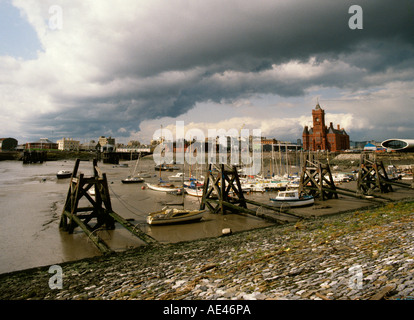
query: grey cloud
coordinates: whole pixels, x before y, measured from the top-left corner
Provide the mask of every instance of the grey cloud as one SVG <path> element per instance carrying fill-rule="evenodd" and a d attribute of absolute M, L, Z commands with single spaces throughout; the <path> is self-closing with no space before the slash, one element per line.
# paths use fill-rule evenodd
<path fill-rule="evenodd" d="M 285 97 L 306 95 L 308 89 L 315 86 L 346 88 L 357 88 L 383 84 L 390 80 L 387 70 L 411 70 L 414 62 L 414 4 L 408 0 L 399 2 L 384 0 L 359 0 L 358 4 L 363 8 L 364 30 L 350 30 L 348 26 L 349 14 L 348 9 L 355 1 L 304 0 L 286 1 L 209 1 L 159 2 L 146 14 L 133 21 L 119 22 L 115 31 L 120 35 L 115 41 L 106 43 L 105 21 L 91 21 L 102 25 L 102 30 L 95 25 L 96 41 L 103 43 L 98 49 L 107 48 L 108 55 L 100 51 L 86 57 L 88 63 L 102 71 L 89 80 L 102 86 L 102 90 L 90 95 L 81 95 L 75 90 L 63 93 L 54 92 L 52 98 L 58 105 L 64 101 L 59 111 L 36 118 L 39 125 L 54 122 L 58 131 L 82 135 L 87 131 L 111 130 L 115 132 L 121 127 L 135 131 L 141 121 L 166 116 L 176 117 L 193 108 L 197 102 L 231 100 L 261 93 L 270 93 Z M 311 57 L 316 57 L 315 63 L 322 63 L 326 60 L 347 63 L 352 69 L 336 71 L 325 70 L 322 74 L 306 78 L 286 79 L 261 76 L 274 65 L 279 65 L 293 60 L 308 62 Z M 120 83 L 131 79 L 136 80 L 137 86 L 125 87 L 119 90 L 111 90 L 110 84 L 116 81 Z M 224 83 L 217 79 L 227 71 L 240 72 L 240 77 L 233 77 Z M 407 74 L 396 74 L 391 80 L 405 80 L 413 75 L 413 70 Z M 176 76 L 174 72 L 184 72 L 184 77 Z"/>

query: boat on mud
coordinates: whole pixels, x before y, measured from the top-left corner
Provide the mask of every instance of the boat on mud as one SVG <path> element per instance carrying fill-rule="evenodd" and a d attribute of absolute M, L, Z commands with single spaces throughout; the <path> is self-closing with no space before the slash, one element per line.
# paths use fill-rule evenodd
<path fill-rule="evenodd" d="M 150 213 L 147 217 L 147 223 L 150 225 L 176 224 L 177 223 L 192 222 L 202 220 L 203 216 L 206 211 L 204 210 L 191 210 L 171 208 L 163 208 L 162 210 Z"/>
<path fill-rule="evenodd" d="M 123 184 L 124 183 L 125 184 L 140 183 L 144 182 L 144 178 L 135 176 L 136 177 L 132 177 L 130 176 L 126 178 L 121 180 Z"/>
<path fill-rule="evenodd" d="M 161 184 L 156 184 L 146 183 L 147 187 L 152 190 L 157 191 L 169 192 L 173 192 L 178 190 L 182 188 L 180 187 L 178 187 L 173 184 L 165 184 L 159 183 Z"/>
<path fill-rule="evenodd" d="M 65 170 L 61 170 L 59 171 L 58 171 L 56 175 L 58 179 L 63 179 L 70 178 L 72 175 L 72 171 Z"/>
<path fill-rule="evenodd" d="M 314 197 L 310 195 L 299 194 L 298 190 L 288 190 L 286 191 L 279 191 L 277 196 L 274 198 L 270 198 L 274 205 L 281 206 L 299 207 L 313 205 L 314 203 Z"/>

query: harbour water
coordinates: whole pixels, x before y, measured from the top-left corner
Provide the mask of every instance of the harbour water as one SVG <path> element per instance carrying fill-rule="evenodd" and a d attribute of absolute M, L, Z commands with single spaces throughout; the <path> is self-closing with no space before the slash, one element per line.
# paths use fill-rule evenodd
<path fill-rule="evenodd" d="M 0 274 L 13 271 L 54 264 L 100 255 L 99 251 L 80 229 L 76 228 L 73 235 L 59 230 L 59 222 L 69 186 L 69 179 L 57 180 L 56 173 L 60 170 L 73 170 L 75 160 L 50 161 L 39 164 L 24 165 L 21 161 L 0 161 Z M 158 226 L 150 226 L 146 224 L 146 217 L 149 212 L 159 210 L 167 204 L 183 202 L 183 197 L 141 188 L 145 184 L 122 184 L 121 180 L 127 177 L 135 167 L 135 161 L 125 161 L 126 166 L 98 163 L 99 167 L 107 176 L 113 210 L 162 243 L 186 241 L 203 238 L 220 236 L 223 228 L 231 228 L 233 232 L 266 226 L 270 224 L 258 218 L 230 214 L 226 215 L 215 215 L 208 213 L 200 222 L 180 225 Z M 143 245 L 141 240 L 133 236 L 118 223 L 115 230 L 99 230 L 99 235 L 115 252 Z M 159 172 L 154 171 L 154 160 L 143 158 L 139 164 L 139 170 L 151 172 L 152 177 L 144 180 L 154 183 L 159 180 Z M 184 196 L 185 209 L 199 208 L 199 198 Z M 86 175 L 92 175 L 92 161 L 81 161 L 80 171 Z M 173 172 L 161 172 L 162 179 L 167 179 Z"/>

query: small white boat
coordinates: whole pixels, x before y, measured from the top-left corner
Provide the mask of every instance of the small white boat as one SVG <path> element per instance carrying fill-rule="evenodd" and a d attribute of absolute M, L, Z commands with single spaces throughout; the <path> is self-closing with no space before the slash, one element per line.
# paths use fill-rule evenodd
<path fill-rule="evenodd" d="M 72 171 L 65 170 L 61 170 L 56 173 L 58 174 L 56 174 L 58 179 L 62 179 L 69 178 L 72 176 Z"/>
<path fill-rule="evenodd" d="M 168 177 L 169 181 L 180 181 L 180 182 L 184 180 L 184 173 L 180 172 L 179 172 L 174 175 Z"/>
<path fill-rule="evenodd" d="M 297 207 L 310 205 L 314 204 L 314 197 L 310 195 L 299 195 L 299 194 L 298 190 L 290 190 L 286 191 L 279 191 L 277 196 L 274 198 L 270 198 L 270 200 L 279 206 L 283 205 L 287 205 L 291 207 Z"/>
<path fill-rule="evenodd" d="M 184 188 L 186 193 L 190 195 L 190 196 L 201 197 L 203 196 L 203 189 L 197 188 L 190 188 L 186 187 Z"/>
<path fill-rule="evenodd" d="M 266 191 L 262 184 L 258 183 L 243 183 L 245 184 L 241 184 L 242 191 L 245 192 L 251 192 L 249 191 L 256 192 L 264 192 Z"/>
<path fill-rule="evenodd" d="M 181 189 L 181 187 L 177 187 L 172 184 L 160 184 L 156 185 L 154 184 L 146 183 L 147 187 L 152 190 L 156 191 L 171 192 L 178 191 L 176 190 Z"/>
<path fill-rule="evenodd" d="M 332 177 L 334 182 L 349 182 L 351 179 L 349 175 L 342 173 L 336 173 L 332 174 Z"/>
<path fill-rule="evenodd" d="M 88 190 L 88 194 L 92 197 L 95 197 L 96 193 L 95 190 L 95 186 L 93 186 Z"/>
<path fill-rule="evenodd" d="M 125 179 L 122 179 L 122 183 L 127 184 L 136 183 L 140 183 L 144 182 L 144 179 L 141 177 L 135 177 L 137 176 L 133 177 L 130 176 Z"/>
<path fill-rule="evenodd" d="M 172 209 L 165 208 L 159 211 L 151 213 L 147 216 L 147 223 L 151 225 L 171 224 L 176 223 L 180 223 L 194 221 L 201 220 L 203 216 L 206 211 L 204 210 L 198 210 Z"/>
<path fill-rule="evenodd" d="M 152 174 L 148 172 L 138 172 L 135 176 L 142 178 L 149 178 L 153 177 L 153 174 Z"/>

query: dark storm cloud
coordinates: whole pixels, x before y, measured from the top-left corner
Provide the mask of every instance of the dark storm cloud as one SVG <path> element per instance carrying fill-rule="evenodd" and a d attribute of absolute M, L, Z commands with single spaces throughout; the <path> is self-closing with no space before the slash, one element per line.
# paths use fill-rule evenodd
<path fill-rule="evenodd" d="M 142 27 L 148 36 L 140 39 L 140 43 L 128 44 L 132 41 L 127 37 L 121 45 L 125 53 L 124 63 L 115 63 L 114 75 L 149 76 L 171 70 L 186 70 L 196 67 L 205 67 L 214 72 L 229 70 L 250 72 L 268 67 L 273 63 L 277 64 L 296 59 L 305 61 L 312 55 L 335 58 L 340 54 L 354 52 L 369 40 L 380 51 L 386 49 L 386 43 L 391 40 L 400 39 L 402 43 L 413 44 L 414 17 L 410 9 L 413 5 L 408 1 L 358 1 L 363 10 L 364 30 L 349 30 L 348 21 L 351 16 L 347 11 L 354 1 L 318 1 L 276 1 L 252 2 L 248 5 L 237 7 L 238 2 L 229 1 L 230 5 L 224 6 L 215 2 L 194 7 L 192 11 L 183 16 L 179 7 L 171 8 L 164 20 L 148 29 L 137 21 L 137 28 Z"/>
<path fill-rule="evenodd" d="M 395 1 L 383 0 L 333 1 L 329 0 L 251 1 L 209 1 L 151 1 L 145 11 L 136 10 L 136 18 L 130 20 L 120 16 L 112 24 L 93 15 L 88 25 L 84 27 L 85 37 L 84 48 L 76 48 L 85 59 L 84 64 L 93 66 L 99 73 L 85 77 L 84 81 L 96 85 L 97 89 L 91 92 L 83 92 L 82 83 L 68 90 L 54 90 L 51 99 L 57 107 L 57 111 L 40 116 L 34 121 L 40 124 L 53 123 L 61 135 L 75 132 L 82 136 L 87 130 L 97 132 L 96 125 L 101 122 L 101 130 L 117 132 L 120 127 L 129 131 L 138 129 L 140 121 L 168 116 L 177 117 L 194 107 L 196 103 L 210 101 L 217 102 L 248 97 L 255 94 L 274 94 L 284 97 L 305 95 L 311 87 L 361 88 L 385 84 L 389 81 L 401 81 L 412 80 L 414 60 L 414 3 L 408 0 Z M 277 67 L 292 60 L 322 68 L 318 74 L 303 74 L 299 72 L 292 77 L 279 76 Z M 347 10 L 355 3 L 363 8 L 363 30 L 351 30 L 347 24 L 352 15 Z M 131 10 L 137 4 L 132 1 Z"/>

